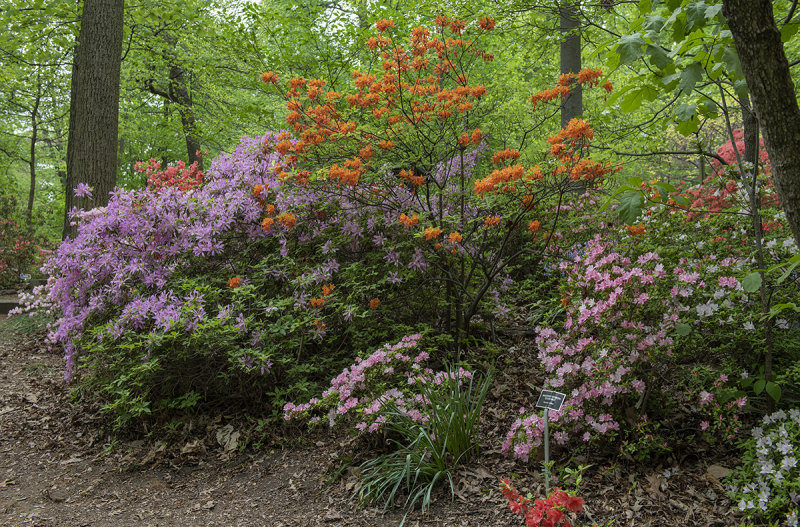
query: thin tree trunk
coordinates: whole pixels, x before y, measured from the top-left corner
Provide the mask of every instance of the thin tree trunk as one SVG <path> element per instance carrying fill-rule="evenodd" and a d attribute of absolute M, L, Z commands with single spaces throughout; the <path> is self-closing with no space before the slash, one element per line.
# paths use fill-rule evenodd
<path fill-rule="evenodd" d="M 572 0 L 564 3 L 559 7 L 560 25 L 562 36 L 560 48 L 560 74 L 577 74 L 581 69 L 581 43 L 579 13 L 576 5 Z M 571 119 L 581 116 L 583 112 L 582 99 L 582 88 L 575 83 L 570 94 L 563 102 L 561 108 L 561 127 L 565 129 Z"/>
<path fill-rule="evenodd" d="M 30 179 L 30 184 L 26 216 L 26 220 L 27 230 L 29 235 L 33 233 L 32 213 L 35 195 L 36 181 L 36 148 L 38 137 L 38 112 L 42 95 L 42 85 L 41 76 L 37 76 L 37 89 L 33 107 L 31 113 L 31 126 L 30 155 L 29 159 Z"/>
<path fill-rule="evenodd" d="M 771 0 L 723 0 L 723 13 L 728 22 L 746 79 L 755 112 L 763 134 L 775 184 L 796 243 L 800 246 L 800 113 L 788 64 L 773 13 Z"/>

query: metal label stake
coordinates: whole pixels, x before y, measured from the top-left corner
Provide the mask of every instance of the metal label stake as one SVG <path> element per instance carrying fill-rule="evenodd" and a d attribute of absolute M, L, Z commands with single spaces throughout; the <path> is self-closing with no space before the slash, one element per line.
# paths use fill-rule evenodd
<path fill-rule="evenodd" d="M 536 408 L 544 408 L 544 475 L 546 491 L 547 496 L 550 492 L 550 475 L 549 464 L 550 460 L 549 445 L 549 414 L 550 410 L 559 411 L 563 404 L 566 397 L 564 393 L 546 390 L 543 389 L 536 404 Z"/>

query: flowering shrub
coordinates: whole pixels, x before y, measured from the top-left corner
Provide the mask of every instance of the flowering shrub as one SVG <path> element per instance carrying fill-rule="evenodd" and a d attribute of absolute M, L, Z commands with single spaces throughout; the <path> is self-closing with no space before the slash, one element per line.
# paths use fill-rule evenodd
<path fill-rule="evenodd" d="M 39 253 L 39 249 L 20 226 L 14 221 L 10 219 L 0 219 L 0 288 L 9 288 L 20 284 L 20 273 L 26 270 L 36 262 Z"/>
<path fill-rule="evenodd" d="M 489 18 L 475 25 L 439 16 L 433 28 L 415 27 L 406 46 L 395 39 L 394 23 L 384 20 L 375 25 L 378 33 L 366 43 L 382 67 L 376 73 L 352 72 L 352 86 L 345 94 L 328 88 L 324 80 L 294 77 L 283 82 L 276 72 L 265 72 L 261 80 L 285 97 L 292 136 L 286 135 L 274 147 L 299 167 L 294 172 L 281 165 L 274 167 L 280 181 L 301 195 L 316 194 L 335 204 L 336 214 L 326 208 L 324 218 L 340 218 L 342 232 L 351 235 L 351 248 L 363 248 L 361 236 L 367 230 L 392 266 L 407 258 L 409 270 L 425 272 L 425 280 L 444 292 L 438 299 L 437 311 L 445 313 L 444 325 L 458 340 L 469 332 L 470 321 L 479 313 L 491 316 L 504 312 L 496 296 L 498 278 L 524 253 L 540 253 L 550 242 L 559 216 L 541 217 L 542 211 L 562 199 L 570 181 L 581 179 L 597 185 L 610 168 L 585 157 L 592 132 L 587 122 L 575 119 L 567 129 L 551 138 L 551 164 L 526 167 L 518 161 L 522 153 L 509 149 L 497 150 L 491 157 L 492 168 L 479 177 L 488 162 L 482 154 L 488 145 L 478 125 L 485 114 L 480 105 L 488 90 L 471 75 L 477 61 L 490 62 L 494 56 L 478 48 L 482 36 L 494 27 Z M 599 84 L 600 70 L 587 70 L 561 87 L 564 96 L 575 83 L 590 86 Z M 401 268 L 389 272 L 391 283 L 408 283 L 408 273 Z M 317 174 L 306 168 L 321 161 Z M 268 216 L 264 228 L 270 228 L 276 220 Z"/>
<path fill-rule="evenodd" d="M 742 465 L 726 479 L 728 495 L 733 501 L 738 503 L 738 508 L 748 517 L 758 517 L 770 522 L 779 522 L 783 525 L 794 526 L 798 525 L 798 512 L 800 508 L 800 468 L 797 461 L 800 456 L 800 411 L 793 409 L 788 412 L 780 410 L 764 417 L 761 426 L 752 429 L 752 437 L 743 441 L 744 453 L 742 457 Z"/>
<path fill-rule="evenodd" d="M 428 409 L 429 402 L 418 388 L 422 385 L 440 386 L 443 382 L 467 380 L 472 378 L 472 373 L 461 368 L 452 372 L 436 372 L 424 366 L 430 358 L 427 351 L 415 352 L 423 335 L 417 334 L 405 337 L 393 346 L 388 344 L 377 350 L 365 359 L 357 358 L 354 364 L 346 368 L 331 381 L 331 387 L 324 391 L 321 398 L 313 398 L 307 403 L 297 405 L 291 401 L 284 406 L 284 419 L 289 420 L 301 418 L 312 424 L 322 422 L 325 415 L 330 426 L 344 419 L 355 421 L 354 428 L 358 431 L 376 432 L 386 421 L 386 408 L 390 408 L 409 418 L 414 423 L 425 423 L 429 421 Z"/>
<path fill-rule="evenodd" d="M 568 517 L 568 513 L 576 514 L 583 510 L 584 500 L 577 496 L 573 496 L 556 486 L 547 498 L 534 500 L 530 493 L 524 498 L 507 478 L 502 480 L 499 488 L 508 501 L 510 509 L 514 514 L 522 516 L 526 526 L 531 527 L 572 527 Z"/>
<path fill-rule="evenodd" d="M 180 160 L 173 166 L 168 166 L 165 170 L 161 171 L 161 164 L 151 157 L 148 163 L 142 162 L 135 163 L 135 170 L 145 175 L 147 187 L 153 191 L 157 192 L 167 187 L 172 187 L 182 191 L 187 191 L 202 185 L 203 181 L 203 173 L 199 168 L 197 160 L 187 168 L 185 162 Z"/>

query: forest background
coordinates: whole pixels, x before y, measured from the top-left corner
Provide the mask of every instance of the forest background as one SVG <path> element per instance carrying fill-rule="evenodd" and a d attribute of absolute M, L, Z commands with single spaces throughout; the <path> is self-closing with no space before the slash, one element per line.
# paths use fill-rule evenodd
<path fill-rule="evenodd" d="M 397 412 L 418 424 L 433 393 L 396 391 L 397 378 L 356 378 L 375 363 L 387 363 L 383 376 L 415 372 L 430 359 L 432 380 L 466 379 L 505 359 L 497 338 L 517 330 L 537 338 L 536 362 L 550 386 L 571 395 L 554 431 L 558 442 L 612 447 L 644 461 L 675 449 L 667 421 L 685 404 L 696 403 L 693 433 L 681 439 L 733 444 L 752 454 L 728 490 L 744 513 L 796 521 L 798 479 L 785 447 L 774 480 L 755 479 L 754 468 L 765 461 L 760 436 L 744 437 L 741 424 L 760 418 L 800 434 L 799 416 L 790 412 L 800 394 L 797 289 L 798 188 L 797 31 L 797 1 L 747 3 L 679 0 L 626 2 L 146 2 L 133 5 L 111 0 L 76 4 L 38 0 L 21 7 L 8 1 L 0 13 L 0 212 L 0 287 L 17 288 L 48 258 L 49 284 L 30 303 L 54 318 L 48 338 L 65 349 L 67 374 L 78 399 L 100 397 L 116 434 L 178 428 L 190 412 L 226 404 L 252 409 L 265 404 L 271 419 L 320 421 L 334 409 L 360 432 L 376 430 Z M 523 463 L 542 441 L 542 419 L 521 408 L 502 449 Z M 380 463 L 362 484 L 367 498 L 383 497 Z M 421 62 L 413 63 L 398 46 L 402 40 Z M 481 402 L 487 377 L 474 377 Z M 410 104 L 396 102 L 394 83 Z"/>

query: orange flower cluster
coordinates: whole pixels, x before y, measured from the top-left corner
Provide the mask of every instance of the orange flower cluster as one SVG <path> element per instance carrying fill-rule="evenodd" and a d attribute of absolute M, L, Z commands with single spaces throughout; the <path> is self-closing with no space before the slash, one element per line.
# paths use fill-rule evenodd
<path fill-rule="evenodd" d="M 310 307 L 316 309 L 320 308 L 324 305 L 325 301 L 325 297 L 321 297 L 319 298 L 313 298 L 309 301 Z"/>
<path fill-rule="evenodd" d="M 508 149 L 495 152 L 492 158 L 493 164 L 501 164 L 508 160 L 517 160 L 520 156 L 520 152 L 516 150 L 512 149 Z"/>
<path fill-rule="evenodd" d="M 288 213 L 283 213 L 277 217 L 277 221 L 281 224 L 288 228 L 292 228 L 296 224 L 297 220 L 294 214 L 287 212 Z"/>
<path fill-rule="evenodd" d="M 261 78 L 264 83 L 269 83 L 276 84 L 278 81 L 278 77 L 274 72 L 270 71 L 262 74 Z"/>
<path fill-rule="evenodd" d="M 582 151 L 588 148 L 591 140 L 594 136 L 593 131 L 588 123 L 578 118 L 573 118 L 566 127 L 553 136 L 549 137 L 547 141 L 551 144 L 551 154 L 562 163 L 555 172 L 561 174 L 565 174 L 574 180 L 600 181 L 605 175 L 614 170 L 611 166 L 602 164 L 582 157 Z"/>
<path fill-rule="evenodd" d="M 229 278 L 228 284 L 229 288 L 233 289 L 239 287 L 241 283 L 241 278 L 237 276 L 230 279 Z"/>
<path fill-rule="evenodd" d="M 333 179 L 337 179 L 340 183 L 352 186 L 356 186 L 359 180 L 360 176 L 366 172 L 366 168 L 361 158 L 356 157 L 352 159 L 345 160 L 342 167 L 337 164 L 333 164 L 329 170 L 329 177 Z"/>
<path fill-rule="evenodd" d="M 538 220 L 534 220 L 530 222 L 528 226 L 528 230 L 533 233 L 535 233 L 540 230 L 541 226 L 541 222 Z"/>
<path fill-rule="evenodd" d="M 591 87 L 595 87 L 599 85 L 599 79 L 603 76 L 603 72 L 599 69 L 595 68 L 586 68 L 577 73 L 572 73 L 562 74 L 559 78 L 558 85 L 568 87 L 574 84 L 587 85 Z"/>
<path fill-rule="evenodd" d="M 441 228 L 435 227 L 437 228 L 431 227 L 427 227 L 424 231 L 424 236 L 425 240 L 429 241 L 438 237 L 442 232 Z"/>
<path fill-rule="evenodd" d="M 383 32 L 387 29 L 391 27 L 391 28 L 395 28 L 395 24 L 393 20 L 381 19 L 376 22 L 376 28 L 379 32 Z"/>
<path fill-rule="evenodd" d="M 484 17 L 479 20 L 479 27 L 484 30 L 489 31 L 495 28 L 496 22 L 495 20 L 489 17 Z"/>
<path fill-rule="evenodd" d="M 416 175 L 410 170 L 406 170 L 404 169 L 399 172 L 398 176 L 403 179 L 415 186 L 420 186 L 424 184 L 424 177 L 420 175 Z"/>
<path fill-rule="evenodd" d="M 316 330 L 321 331 L 325 329 L 326 325 L 325 323 L 318 319 L 314 320 L 313 325 L 318 329 Z"/>
<path fill-rule="evenodd" d="M 471 143 L 476 144 L 480 143 L 482 136 L 482 132 L 477 128 L 470 134 L 467 132 L 462 133 L 459 139 L 459 143 L 465 146 Z"/>
<path fill-rule="evenodd" d="M 412 227 L 419 223 L 418 215 L 415 213 L 411 218 L 402 212 L 398 221 L 402 225 L 407 229 Z"/>
<path fill-rule="evenodd" d="M 635 225 L 630 225 L 626 226 L 626 229 L 631 236 L 637 236 L 645 233 L 646 229 L 644 225 L 642 224 L 639 224 Z"/>
<path fill-rule="evenodd" d="M 556 86 L 556 87 L 535 93 L 531 96 L 531 100 L 534 110 L 538 108 L 539 104 L 543 102 L 549 102 L 559 98 L 564 99 L 569 95 L 570 89 L 565 86 Z"/>
<path fill-rule="evenodd" d="M 336 286 L 332 283 L 328 285 L 323 285 L 322 289 L 323 297 L 329 296 L 334 291 L 335 287 Z"/>
<path fill-rule="evenodd" d="M 484 85 L 468 85 L 466 76 L 452 71 L 467 55 L 472 54 L 486 61 L 493 60 L 492 56 L 476 48 L 474 42 L 460 37 L 468 25 L 463 21 L 440 16 L 436 19 L 441 34 L 434 37 L 429 29 L 419 27 L 412 30 L 409 49 L 398 45 L 385 35 L 388 29 L 396 27 L 393 21 L 381 18 L 376 24 L 377 34 L 366 42 L 382 66 L 374 73 L 355 71 L 352 75 L 354 90 L 346 95 L 327 89 L 319 78 L 310 81 L 296 76 L 289 81 L 285 96 L 287 103 L 287 122 L 294 131 L 295 139 L 285 138 L 275 147 L 283 155 L 296 157 L 292 161 L 304 158 L 321 145 L 347 139 L 350 146 L 354 140 L 364 165 L 360 168 L 335 166 L 329 169 L 329 175 L 348 185 L 356 185 L 368 169 L 373 146 L 387 151 L 395 148 L 402 133 L 418 123 L 436 119 L 456 118 L 461 114 L 474 110 L 477 103 L 487 92 Z M 361 115 L 375 118 L 379 124 L 376 128 L 373 122 L 358 123 L 344 120 L 343 113 L 348 111 L 347 106 L 354 111 L 365 110 Z M 480 30 L 487 31 L 495 28 L 495 20 L 485 16 L 477 23 Z M 482 135 L 479 129 L 462 137 L 462 143 L 478 143 Z M 264 75 L 265 82 L 277 83 L 277 74 Z M 279 176 L 289 167 L 281 167 L 276 172 Z M 287 181 L 289 176 L 281 176 L 280 181 Z M 296 179 L 307 183 L 308 177 Z"/>
<path fill-rule="evenodd" d="M 378 308 L 380 304 L 380 300 L 378 298 L 374 298 L 369 300 L 369 309 L 374 310 Z"/>
<path fill-rule="evenodd" d="M 456 231 L 451 233 L 450 233 L 448 237 L 451 243 L 460 243 L 463 239 L 462 235 Z"/>
<path fill-rule="evenodd" d="M 484 222 L 484 226 L 486 227 L 490 227 L 499 226 L 501 222 L 501 218 L 497 216 L 490 216 L 485 218 Z"/>
<path fill-rule="evenodd" d="M 265 232 L 269 232 L 275 220 L 272 218 L 267 217 L 269 218 L 264 218 L 261 223 L 262 228 Z"/>
<path fill-rule="evenodd" d="M 476 180 L 474 187 L 475 194 L 480 194 L 497 190 L 499 186 L 503 192 L 513 192 L 515 190 L 514 182 L 522 178 L 525 174 L 525 168 L 521 165 L 517 164 L 492 171 L 486 178 Z"/>
<path fill-rule="evenodd" d="M 276 210 L 274 205 L 272 204 L 267 204 L 265 208 L 267 215 L 272 216 L 275 214 Z"/>

